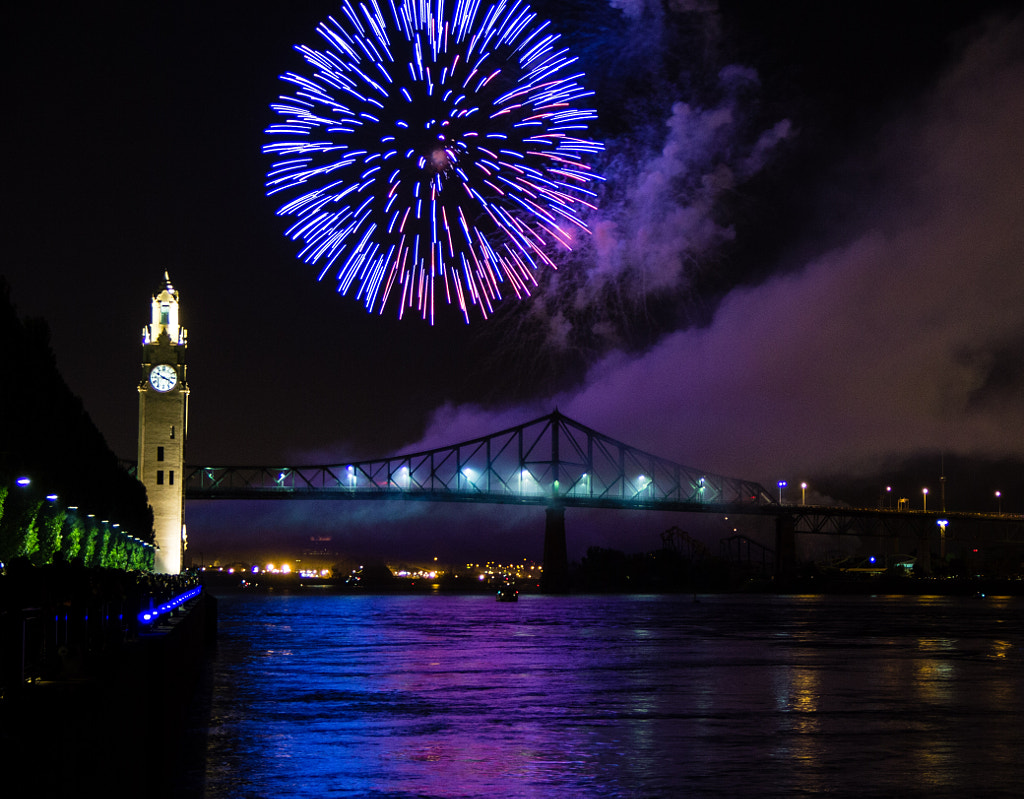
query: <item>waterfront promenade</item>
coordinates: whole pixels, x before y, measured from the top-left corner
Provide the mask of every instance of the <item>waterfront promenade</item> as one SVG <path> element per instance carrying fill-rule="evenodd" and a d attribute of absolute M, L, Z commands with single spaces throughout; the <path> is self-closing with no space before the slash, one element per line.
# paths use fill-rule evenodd
<path fill-rule="evenodd" d="M 187 714 L 216 629 L 216 600 L 201 591 L 149 624 L 138 621 L 138 613 L 148 607 L 159 608 L 165 597 L 179 590 L 190 593 L 185 579 L 140 579 L 134 575 L 52 569 L 28 571 L 0 578 L 3 594 L 3 692 L 0 701 L 0 757 L 6 773 L 19 775 L 19 783 L 36 796 L 74 795 L 87 787 L 113 797 L 172 796 L 183 752 Z"/>

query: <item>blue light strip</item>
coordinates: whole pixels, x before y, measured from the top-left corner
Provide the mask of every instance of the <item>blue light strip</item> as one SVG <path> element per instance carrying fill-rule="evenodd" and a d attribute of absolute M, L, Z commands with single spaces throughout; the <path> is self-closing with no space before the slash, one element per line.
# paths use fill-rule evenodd
<path fill-rule="evenodd" d="M 138 616 L 139 621 L 144 624 L 149 624 L 155 622 L 160 615 L 170 612 L 190 599 L 198 595 L 202 591 L 202 586 L 198 586 L 172 599 L 156 608 L 152 608 L 148 610 L 140 612 Z"/>

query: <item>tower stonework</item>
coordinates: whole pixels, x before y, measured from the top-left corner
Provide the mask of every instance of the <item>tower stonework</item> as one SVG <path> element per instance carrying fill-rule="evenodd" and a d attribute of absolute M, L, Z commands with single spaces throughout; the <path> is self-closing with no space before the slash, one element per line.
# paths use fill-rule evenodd
<path fill-rule="evenodd" d="M 155 572 L 178 575 L 182 566 L 185 540 L 184 509 L 184 455 L 187 432 L 187 404 L 189 391 L 186 379 L 186 357 L 187 333 L 180 323 L 179 294 L 165 271 L 163 286 L 152 298 L 150 323 L 143 328 L 142 375 L 138 386 L 139 400 L 138 479 L 144 484 L 153 513 L 156 550 Z"/>

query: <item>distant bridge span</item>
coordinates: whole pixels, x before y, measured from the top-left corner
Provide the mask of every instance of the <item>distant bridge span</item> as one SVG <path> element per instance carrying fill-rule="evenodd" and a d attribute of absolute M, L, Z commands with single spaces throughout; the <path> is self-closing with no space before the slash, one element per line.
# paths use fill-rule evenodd
<path fill-rule="evenodd" d="M 684 466 L 640 450 L 580 424 L 556 410 L 545 416 L 495 433 L 443 447 L 407 454 L 340 464 L 312 466 L 266 466 L 188 467 L 185 489 L 187 499 L 406 499 L 438 501 L 549 505 L 554 501 L 566 506 L 720 512 L 724 510 L 776 505 L 769 492 L 758 483 L 727 477 Z"/>
<path fill-rule="evenodd" d="M 566 417 L 556 409 L 552 413 L 498 432 L 450 445 L 408 454 L 338 464 L 311 466 L 190 466 L 186 468 L 185 498 L 197 500 L 229 499 L 314 500 L 410 500 L 546 506 L 544 561 L 545 590 L 559 591 L 566 587 L 568 572 L 564 519 L 565 507 L 584 507 L 705 513 L 769 515 L 776 517 L 777 568 L 794 552 L 793 535 L 797 532 L 869 535 L 888 534 L 893 525 L 912 525 L 923 539 L 933 532 L 939 516 L 990 519 L 992 514 L 944 514 L 904 511 L 782 505 L 760 484 L 684 466 L 623 443 Z"/>

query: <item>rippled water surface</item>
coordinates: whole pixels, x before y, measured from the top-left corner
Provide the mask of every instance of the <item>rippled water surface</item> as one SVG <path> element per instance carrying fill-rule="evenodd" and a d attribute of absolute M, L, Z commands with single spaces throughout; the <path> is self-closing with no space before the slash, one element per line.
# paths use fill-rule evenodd
<path fill-rule="evenodd" d="M 205 797 L 620 797 L 845 795 L 850 796 L 1017 796 L 1024 776 L 1024 600 L 1010 599 L 847 597 L 692 596 L 522 596 L 518 603 L 496 603 L 492 597 L 430 596 L 235 595 L 220 597 L 220 633 L 206 733 L 206 763 L 192 776 Z"/>

